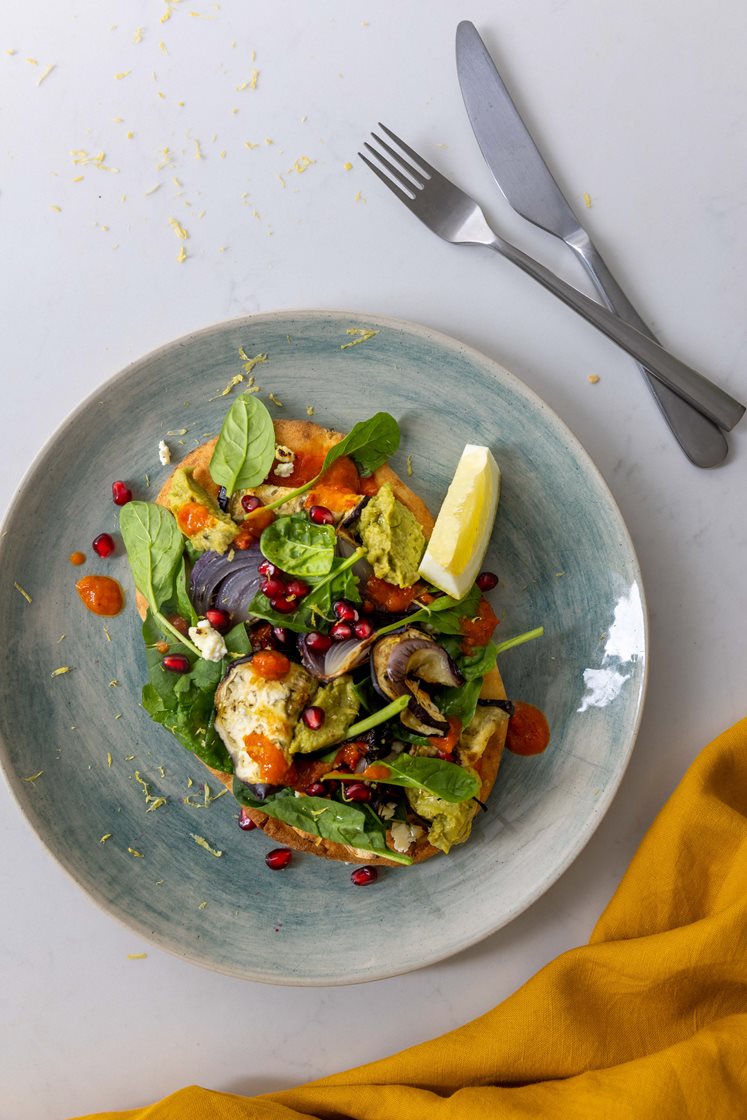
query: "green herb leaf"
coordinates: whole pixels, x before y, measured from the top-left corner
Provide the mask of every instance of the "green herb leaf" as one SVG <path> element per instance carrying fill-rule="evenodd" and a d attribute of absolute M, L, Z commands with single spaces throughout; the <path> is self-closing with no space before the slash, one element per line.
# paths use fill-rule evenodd
<path fill-rule="evenodd" d="M 329 799 L 309 796 L 295 797 L 293 790 L 283 789 L 261 801 L 253 797 L 245 785 L 234 779 L 233 788 L 234 795 L 239 802 L 263 812 L 308 834 L 383 856 L 401 864 L 408 865 L 412 863 L 412 858 L 390 850 L 386 844 L 386 827 L 371 809 L 367 814 L 362 808 Z"/>
<path fill-rule="evenodd" d="M 476 772 L 453 763 L 426 756 L 415 756 L 403 753 L 384 761 L 376 761 L 373 765 L 378 768 L 384 766 L 388 769 L 387 777 L 374 779 L 390 785 L 422 789 L 450 803 L 460 803 L 475 797 L 480 792 L 481 782 Z M 366 771 L 359 774 L 346 774 L 334 772 L 335 779 L 343 780 L 366 780 Z"/>
<path fill-rule="evenodd" d="M 322 468 L 322 473 L 341 457 L 346 456 L 352 458 L 362 475 L 367 476 L 388 460 L 397 451 L 400 441 L 400 430 L 397 421 L 387 412 L 379 412 L 369 419 L 355 424 L 347 436 L 327 452 Z"/>
<path fill-rule="evenodd" d="M 243 394 L 233 402 L 226 415 L 209 466 L 211 476 L 216 484 L 225 487 L 228 497 L 236 490 L 257 486 L 266 479 L 273 462 L 275 453 L 275 437 L 272 419 L 265 405 L 255 395 Z"/>
<path fill-rule="evenodd" d="M 195 658 L 190 673 L 180 674 L 165 671 L 162 666 L 162 656 L 154 645 L 164 636 L 160 621 L 149 610 L 142 629 L 145 642 L 149 680 L 142 690 L 142 705 L 153 720 L 166 728 L 186 748 L 208 765 L 218 770 L 229 773 L 234 770 L 230 755 L 214 728 L 214 694 L 228 663 L 226 659 L 217 663 Z M 187 655 L 191 652 L 186 644 L 171 642 L 170 652 Z"/>
<path fill-rule="evenodd" d="M 143 594 L 162 627 L 193 653 L 200 655 L 197 647 L 183 638 L 161 612 L 161 608 L 177 595 L 177 578 L 182 560 L 184 544 L 183 537 L 171 512 L 160 505 L 132 500 L 122 508 L 120 515 L 120 528 L 136 587 Z"/>
<path fill-rule="evenodd" d="M 188 590 L 186 567 L 186 562 L 184 557 L 180 566 L 177 570 L 175 585 L 176 601 L 176 608 L 179 614 L 188 622 L 190 626 L 196 626 L 198 621 L 198 616 L 189 597 Z"/>
<path fill-rule="evenodd" d="M 260 548 L 265 558 L 290 575 L 304 578 L 325 576 L 330 572 L 335 557 L 336 535 L 332 525 L 318 525 L 312 522 L 303 513 L 279 518 L 263 531 L 260 542 Z"/>

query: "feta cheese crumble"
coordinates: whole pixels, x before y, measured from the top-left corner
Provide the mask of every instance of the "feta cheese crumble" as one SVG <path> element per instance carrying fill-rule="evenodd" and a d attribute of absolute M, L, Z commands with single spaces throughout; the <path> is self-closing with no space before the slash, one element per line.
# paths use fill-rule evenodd
<path fill-rule="evenodd" d="M 171 451 L 165 440 L 160 440 L 158 448 L 159 458 L 161 465 L 167 465 L 171 463 Z"/>
<path fill-rule="evenodd" d="M 202 657 L 206 660 L 213 662 L 218 662 L 227 654 L 227 648 L 223 636 L 215 630 L 207 619 L 203 619 L 195 626 L 189 628 L 189 636 L 200 651 Z"/>
<path fill-rule="evenodd" d="M 391 827 L 391 832 L 393 845 L 396 851 L 403 854 L 407 853 L 412 844 L 423 835 L 423 829 L 417 825 L 411 825 L 403 821 L 394 821 Z"/>

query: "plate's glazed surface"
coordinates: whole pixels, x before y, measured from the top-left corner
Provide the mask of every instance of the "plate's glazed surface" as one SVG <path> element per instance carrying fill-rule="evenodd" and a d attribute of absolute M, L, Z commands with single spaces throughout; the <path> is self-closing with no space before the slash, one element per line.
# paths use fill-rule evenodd
<path fill-rule="evenodd" d="M 624 523 L 605 485 L 583 450 L 551 410 L 502 367 L 453 340 L 413 324 L 335 312 L 285 312 L 232 321 L 178 340 L 130 366 L 82 404 L 36 459 L 8 515 L 0 543 L 0 622 L 4 665 L 0 678 L 0 758 L 19 804 L 52 854 L 100 904 L 152 942 L 205 966 L 253 980 L 292 984 L 338 984 L 388 977 L 443 959 L 480 940 L 519 914 L 552 884 L 588 841 L 614 795 L 633 747 L 645 689 L 646 623 L 639 569 Z M 502 580 L 491 597 L 501 620 L 500 639 L 544 624 L 545 638 L 504 654 L 500 664 L 509 695 L 543 708 L 554 733 L 547 753 L 532 759 L 506 755 L 486 814 L 479 815 L 470 842 L 417 867 L 386 870 L 373 887 L 354 888 L 345 865 L 299 855 L 282 874 L 267 870 L 263 856 L 274 845 L 260 832 L 243 833 L 236 827 L 237 808 L 230 795 L 204 806 L 205 769 L 138 706 L 145 663 L 130 578 L 110 489 L 113 479 L 126 479 L 140 499 L 154 496 L 167 472 L 158 463 L 158 442 L 167 437 L 175 459 L 218 430 L 230 398 L 218 395 L 241 368 L 239 350 L 269 357 L 253 371 L 259 384 L 284 404 L 278 415 L 305 417 L 311 405 L 317 422 L 343 431 L 380 409 L 394 413 L 403 428 L 402 448 L 392 463 L 403 475 L 410 454 L 413 486 L 436 512 L 465 442 L 490 445 L 503 471 L 502 503 L 486 563 Z M 116 576 L 127 590 L 127 610 L 108 621 L 85 611 L 73 587 L 77 578 L 92 571 Z M 117 553 L 105 562 L 92 555 L 89 542 L 102 530 L 116 534 Z M 379 332 L 357 346 L 346 331 L 363 326 Z M 167 801 L 150 813 L 143 784 Z M 89 555 L 85 567 L 73 568 L 67 558 L 77 548 Z M 217 858 L 194 841 L 195 834 L 224 854 Z"/>

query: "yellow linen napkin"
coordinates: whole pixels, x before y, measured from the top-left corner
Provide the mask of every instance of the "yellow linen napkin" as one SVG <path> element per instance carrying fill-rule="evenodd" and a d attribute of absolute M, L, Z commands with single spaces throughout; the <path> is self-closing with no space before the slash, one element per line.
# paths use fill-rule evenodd
<path fill-rule="evenodd" d="M 650 829 L 587 945 L 561 955 L 490 1013 L 446 1035 L 383 1060 L 291 1090 L 249 1099 L 190 1086 L 143 1110 L 101 1114 L 93 1120 L 293 1120 L 303 1116 L 335 1120 L 512 1120 L 545 1117 L 555 1120 L 670 1120 L 747 1118 L 747 718 L 717 738 L 698 757 Z"/>

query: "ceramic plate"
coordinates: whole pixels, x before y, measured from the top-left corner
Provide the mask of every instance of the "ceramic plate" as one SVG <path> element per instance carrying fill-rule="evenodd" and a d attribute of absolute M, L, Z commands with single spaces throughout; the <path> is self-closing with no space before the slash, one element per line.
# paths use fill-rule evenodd
<path fill-rule="evenodd" d="M 36 460 L 9 513 L 0 549 L 0 620 L 5 663 L 0 679 L 0 735 L 5 772 L 19 804 L 54 857 L 96 901 L 148 940 L 199 964 L 247 979 L 284 984 L 344 984 L 395 975 L 447 958 L 506 924 L 546 891 L 586 844 L 612 799 L 633 748 L 645 687 L 646 622 L 638 564 L 621 515 L 590 459 L 553 412 L 508 371 L 458 342 L 415 324 L 335 312 L 283 312 L 233 321 L 185 337 L 140 360 L 104 385 L 69 418 Z M 546 637 L 504 654 L 501 665 L 509 695 L 541 706 L 552 725 L 552 745 L 541 757 L 506 756 L 486 814 L 479 814 L 470 842 L 420 866 L 383 871 L 375 885 L 356 889 L 347 866 L 299 854 L 285 872 L 271 872 L 263 857 L 273 844 L 261 831 L 240 832 L 231 795 L 203 806 L 206 770 L 165 731 L 151 722 L 138 703 L 145 672 L 139 627 L 110 484 L 124 478 L 140 498 L 154 497 L 168 469 L 159 466 L 158 443 L 165 436 L 177 459 L 219 429 L 229 398 L 219 395 L 241 368 L 239 350 L 269 358 L 254 371 L 259 384 L 283 403 L 277 415 L 305 417 L 310 405 L 318 422 L 343 431 L 382 408 L 399 418 L 404 440 L 393 465 L 402 474 L 411 455 L 412 486 L 437 511 L 465 442 L 490 445 L 503 471 L 499 518 L 485 566 L 501 575 L 493 597 L 502 639 L 543 624 Z M 77 577 L 100 571 L 117 577 L 128 592 L 128 610 L 107 622 L 85 611 L 73 587 Z M 117 553 L 105 562 L 93 556 L 89 542 L 102 530 L 116 534 Z M 148 813 L 143 783 L 166 802 Z M 67 556 L 79 548 L 89 556 L 84 568 L 72 568 Z M 358 345 L 350 329 L 378 332 Z M 195 843 L 203 836 L 220 858 Z"/>

